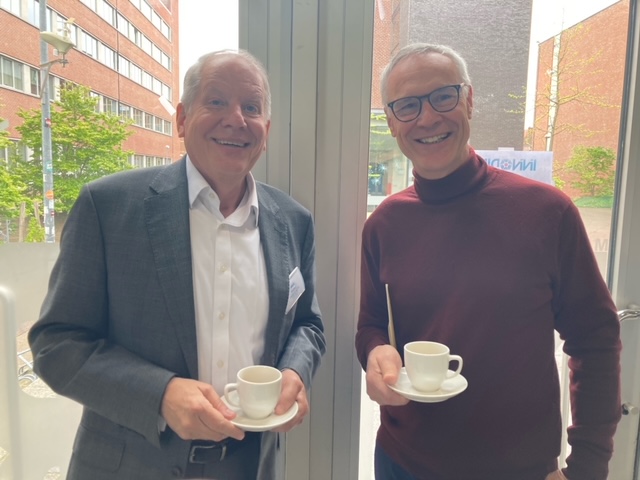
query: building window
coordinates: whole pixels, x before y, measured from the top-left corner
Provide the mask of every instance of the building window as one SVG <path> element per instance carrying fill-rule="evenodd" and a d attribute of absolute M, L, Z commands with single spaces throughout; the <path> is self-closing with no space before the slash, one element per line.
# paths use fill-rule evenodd
<path fill-rule="evenodd" d="M 108 97 L 103 96 L 102 99 L 103 113 L 107 113 L 115 115 L 119 114 L 118 113 L 117 101 Z"/>
<path fill-rule="evenodd" d="M 19 140 L 9 139 L 10 143 L 6 146 L 0 149 L 0 168 L 9 168 L 14 160 L 18 160 L 22 161 L 26 160 L 27 156 L 27 149 L 26 145 Z"/>
<path fill-rule="evenodd" d="M 152 51 L 151 42 L 145 35 L 141 35 L 141 45 L 140 45 L 143 51 L 149 55 L 151 55 Z"/>
<path fill-rule="evenodd" d="M 162 93 L 162 82 L 156 78 L 155 77 L 151 80 L 153 80 L 152 84 L 152 88 L 153 92 L 159 95 L 163 94 Z"/>
<path fill-rule="evenodd" d="M 30 67 L 30 90 L 31 94 L 39 96 L 40 92 L 40 72 L 37 68 Z"/>
<path fill-rule="evenodd" d="M 154 127 L 154 117 L 152 114 L 146 113 L 144 115 L 144 127 L 148 129 L 153 129 Z"/>
<path fill-rule="evenodd" d="M 115 70 L 115 51 L 105 45 L 100 43 L 99 46 L 99 59 L 102 63 L 111 68 Z"/>
<path fill-rule="evenodd" d="M 128 20 L 119 13 L 117 15 L 117 28 L 120 33 L 128 37 L 130 25 Z"/>
<path fill-rule="evenodd" d="M 115 10 L 110 4 L 103 0 L 98 0 L 96 13 L 100 14 L 98 15 L 106 21 L 111 25 L 115 25 L 114 20 Z"/>
<path fill-rule="evenodd" d="M 151 14 L 152 10 L 150 5 L 144 0 L 142 0 L 140 4 L 140 9 L 143 14 L 147 19 L 151 20 Z"/>
<path fill-rule="evenodd" d="M 122 119 L 126 119 L 127 120 L 131 118 L 131 112 L 132 108 L 128 105 L 120 103 L 119 108 L 119 114 Z"/>
<path fill-rule="evenodd" d="M 132 63 L 131 64 L 131 76 L 130 78 L 135 82 L 139 84 L 143 83 L 142 82 L 142 72 L 141 68 L 136 65 Z"/>
<path fill-rule="evenodd" d="M 145 71 L 142 71 L 142 78 L 141 85 L 150 90 L 152 89 L 153 78 L 150 74 Z"/>
<path fill-rule="evenodd" d="M 162 93 L 161 95 L 165 97 L 167 100 L 171 101 L 171 94 L 172 88 L 165 84 L 162 84 Z"/>
<path fill-rule="evenodd" d="M 80 1 L 93 11 L 96 11 L 96 0 L 82 0 Z"/>
<path fill-rule="evenodd" d="M 169 70 L 171 70 L 171 61 L 169 56 L 163 52 L 162 51 L 161 58 L 161 64 L 166 68 Z"/>
<path fill-rule="evenodd" d="M 143 113 L 140 109 L 133 108 L 133 121 L 135 125 L 143 127 Z"/>
<path fill-rule="evenodd" d="M 142 155 L 134 155 L 133 158 L 133 166 L 139 168 L 143 168 L 144 166 L 144 156 Z"/>
<path fill-rule="evenodd" d="M 94 38 L 83 31 L 82 34 L 82 51 L 88 55 L 96 58 L 97 53 L 98 41 Z"/>
<path fill-rule="evenodd" d="M 122 75 L 128 77 L 129 77 L 130 73 L 130 64 L 129 60 L 124 57 L 120 56 L 118 58 L 118 72 Z"/>
<path fill-rule="evenodd" d="M 159 30 L 161 29 L 161 24 L 162 20 L 160 16 L 153 10 L 152 9 L 151 16 L 151 21 L 154 26 Z"/>
<path fill-rule="evenodd" d="M 23 64 L 5 57 L 0 57 L 2 60 L 0 63 L 1 76 L 3 85 L 20 90 L 23 90 L 24 86 L 23 81 Z"/>
<path fill-rule="evenodd" d="M 39 29 L 39 2 L 35 0 L 29 0 L 27 6 L 27 21 Z"/>
<path fill-rule="evenodd" d="M 172 122 L 164 120 L 164 133 L 168 135 L 172 135 Z"/>
<path fill-rule="evenodd" d="M 4 9 L 9 11 L 17 16 L 21 16 L 21 0 L 0 0 L 0 7 Z"/>
<path fill-rule="evenodd" d="M 171 32 L 169 25 L 166 22 L 162 21 L 161 29 L 160 29 L 162 34 L 168 39 L 170 40 L 171 38 L 170 32 Z"/>

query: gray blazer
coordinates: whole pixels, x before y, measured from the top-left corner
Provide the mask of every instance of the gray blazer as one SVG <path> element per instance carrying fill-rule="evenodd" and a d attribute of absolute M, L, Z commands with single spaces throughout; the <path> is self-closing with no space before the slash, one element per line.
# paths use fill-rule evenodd
<path fill-rule="evenodd" d="M 186 466 L 189 444 L 168 429 L 159 434 L 158 420 L 164 389 L 173 376 L 198 379 L 198 369 L 189 221 L 189 206 L 185 159 L 168 166 L 124 172 L 102 178 L 83 187 L 62 232 L 59 257 L 53 269 L 40 318 L 28 333 L 37 372 L 56 393 L 72 398 L 84 406 L 69 470 L 69 479 L 155 480 L 180 477 Z M 315 290 L 315 250 L 313 221 L 309 212 L 287 195 L 272 187 L 258 183 L 259 228 L 268 277 L 269 309 L 265 351 L 261 363 L 297 371 L 308 389 L 326 346 Z M 263 433 L 259 479 L 275 479 L 276 433 Z M 294 308 L 285 314 L 289 290 L 289 273 L 298 266 L 307 287 Z"/>

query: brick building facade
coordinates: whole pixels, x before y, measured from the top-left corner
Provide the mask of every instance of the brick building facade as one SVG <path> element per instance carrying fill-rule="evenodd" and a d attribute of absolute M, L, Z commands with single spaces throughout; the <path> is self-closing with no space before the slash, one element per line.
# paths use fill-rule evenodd
<path fill-rule="evenodd" d="M 67 54 L 68 65 L 53 64 L 49 73 L 51 98 L 55 100 L 57 88 L 66 80 L 89 87 L 99 98 L 99 108 L 132 119 L 134 134 L 125 141 L 123 148 L 132 151 L 131 164 L 141 167 L 168 163 L 180 157 L 182 146 L 176 135 L 172 112 L 163 106 L 159 99 L 163 97 L 172 105 L 178 105 L 180 89 L 179 67 L 178 0 L 47 0 L 47 17 L 48 31 L 61 35 L 65 25 L 70 29 L 70 38 L 77 46 Z M 22 121 L 16 114 L 19 109 L 40 109 L 39 70 L 40 66 L 39 3 L 35 0 L 0 0 L 0 117 L 5 119 L 4 127 L 12 140 L 20 140 L 16 128 Z M 49 61 L 58 58 L 53 48 L 49 47 Z M 9 154 L 5 150 L 0 156 Z"/>
<path fill-rule="evenodd" d="M 566 170 L 565 164 L 571 157 L 576 146 L 609 148 L 617 152 L 618 146 L 623 95 L 630 4 L 629 0 L 621 0 L 563 31 L 558 35 L 540 43 L 538 60 L 535 115 L 533 127 L 526 135 L 530 150 L 546 150 L 548 141 L 552 142 L 550 146 L 554 154 L 554 175 L 565 184 L 563 190 L 574 198 L 581 196 L 580 192 L 570 186 L 571 173 Z M 554 128 L 549 128 L 549 119 L 554 93 L 558 104 Z M 552 87 L 555 74 L 557 81 L 557 88 Z"/>

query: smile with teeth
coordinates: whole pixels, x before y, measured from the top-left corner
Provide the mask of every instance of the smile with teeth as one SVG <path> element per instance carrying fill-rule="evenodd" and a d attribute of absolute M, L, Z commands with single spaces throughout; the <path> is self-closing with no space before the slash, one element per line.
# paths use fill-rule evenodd
<path fill-rule="evenodd" d="M 214 138 L 213 140 L 220 145 L 238 147 L 245 147 L 249 145 L 249 142 L 243 142 L 239 141 L 227 140 L 216 139 Z"/>
<path fill-rule="evenodd" d="M 437 143 L 444 140 L 445 139 L 451 134 L 447 133 L 441 135 L 419 139 L 417 141 L 424 144 L 432 144 Z"/>

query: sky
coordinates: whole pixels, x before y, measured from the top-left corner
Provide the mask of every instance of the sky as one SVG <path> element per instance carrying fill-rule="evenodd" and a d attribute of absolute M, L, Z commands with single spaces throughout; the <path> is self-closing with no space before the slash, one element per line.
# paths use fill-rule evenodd
<path fill-rule="evenodd" d="M 210 51 L 238 47 L 238 0 L 181 0 L 180 5 L 180 72 L 181 82 L 187 68 L 196 61 L 199 56 Z M 619 0 L 533 0 L 532 15 L 532 29 L 530 50 L 528 82 L 535 82 L 537 59 L 537 43 L 548 39 L 563 29 L 567 28 L 617 2 Z M 534 87 L 527 90 L 532 93 Z M 526 123 L 532 120 L 527 118 Z"/>
<path fill-rule="evenodd" d="M 181 84 L 187 68 L 195 63 L 200 56 L 211 51 L 226 49 L 238 49 L 238 0 L 181 0 L 179 6 L 180 62 L 179 66 Z"/>

